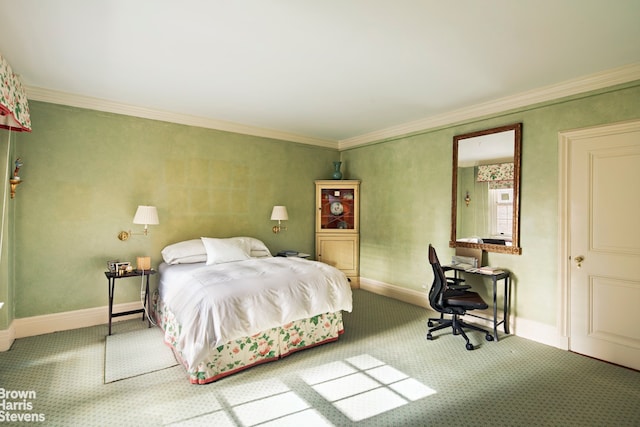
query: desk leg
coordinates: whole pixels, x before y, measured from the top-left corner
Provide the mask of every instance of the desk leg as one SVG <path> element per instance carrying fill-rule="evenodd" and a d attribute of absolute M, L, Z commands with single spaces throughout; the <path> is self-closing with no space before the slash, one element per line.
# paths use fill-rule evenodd
<path fill-rule="evenodd" d="M 493 295 L 493 332 L 494 338 L 497 342 L 499 340 L 497 328 L 497 280 L 495 274 L 493 277 L 492 275 Z"/>
<path fill-rule="evenodd" d="M 147 286 L 145 288 L 145 292 L 144 299 L 142 303 L 142 311 L 141 320 L 144 321 L 145 319 L 146 309 L 147 301 L 148 283 Z M 142 281 L 144 281 L 144 277 L 142 277 Z M 148 275 L 147 277 L 147 283 L 148 281 Z"/>
<path fill-rule="evenodd" d="M 114 294 L 115 278 L 109 278 L 108 281 L 109 304 L 109 316 L 108 335 L 112 335 L 112 322 L 113 304 Z"/>
<path fill-rule="evenodd" d="M 150 303 L 149 284 L 149 275 L 147 275 L 146 278 L 145 299 L 146 310 L 143 310 L 143 315 L 144 317 L 146 313 L 149 329 L 151 326 L 151 318 L 150 320 L 151 313 L 150 311 L 151 307 Z"/>
<path fill-rule="evenodd" d="M 509 335 L 509 312 L 510 290 L 510 277 L 508 276 L 503 280 L 505 281 L 504 300 L 503 324 L 505 333 Z"/>

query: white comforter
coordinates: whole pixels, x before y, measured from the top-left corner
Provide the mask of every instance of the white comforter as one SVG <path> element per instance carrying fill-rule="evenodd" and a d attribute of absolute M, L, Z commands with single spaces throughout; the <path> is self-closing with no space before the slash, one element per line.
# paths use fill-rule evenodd
<path fill-rule="evenodd" d="M 349 283 L 342 272 L 324 263 L 297 258 L 271 257 L 212 265 L 198 264 L 159 265 L 160 276 L 159 291 L 160 297 L 177 318 L 182 327 L 179 339 L 176 344 L 189 368 L 195 367 L 208 351 L 229 341 L 298 320 L 329 312 L 352 310 L 352 295 Z"/>

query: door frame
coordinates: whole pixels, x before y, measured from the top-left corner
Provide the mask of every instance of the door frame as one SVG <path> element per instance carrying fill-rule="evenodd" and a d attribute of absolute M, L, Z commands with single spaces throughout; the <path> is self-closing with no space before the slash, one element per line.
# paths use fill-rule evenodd
<path fill-rule="evenodd" d="M 571 200 L 569 176 L 571 172 L 570 165 L 572 144 L 590 138 L 636 131 L 640 131 L 640 119 L 632 120 L 560 132 L 558 133 L 559 168 L 558 215 L 559 219 L 558 230 L 558 287 L 557 326 L 559 333 L 565 340 L 566 349 L 570 350 L 571 297 L 570 293 L 571 279 L 570 214 L 570 206 Z"/>

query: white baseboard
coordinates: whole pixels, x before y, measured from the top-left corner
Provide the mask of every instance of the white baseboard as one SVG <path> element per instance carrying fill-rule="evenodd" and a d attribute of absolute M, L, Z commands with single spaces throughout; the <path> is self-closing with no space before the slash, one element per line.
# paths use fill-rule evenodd
<path fill-rule="evenodd" d="M 400 287 L 390 284 L 362 277 L 360 277 L 360 289 L 362 289 L 376 294 L 385 296 L 428 309 L 430 309 L 427 291 L 418 291 Z"/>
<path fill-rule="evenodd" d="M 0 351 L 5 351 L 9 350 L 15 339 L 15 329 L 13 328 L 13 324 L 11 324 L 8 329 L 4 330 L 0 330 Z"/>
<path fill-rule="evenodd" d="M 515 316 L 511 315 L 509 325 L 510 332 L 517 336 L 547 345 L 553 346 L 565 350 L 569 349 L 568 342 L 568 338 L 561 335 L 557 327 L 544 324 L 526 319 L 522 319 Z M 360 288 L 367 291 L 392 298 L 422 307 L 435 315 L 435 312 L 430 308 L 427 291 L 418 291 L 401 287 L 367 278 L 360 277 Z M 489 326 L 490 322 L 484 322 L 478 319 L 479 323 Z"/>
<path fill-rule="evenodd" d="M 540 343 L 559 348 L 565 350 L 569 349 L 569 338 L 561 335 L 558 327 L 544 324 L 526 319 L 515 317 L 514 327 L 511 330 L 518 336 L 524 338 Z"/>
<path fill-rule="evenodd" d="M 61 331 L 99 325 L 108 323 L 108 306 L 98 307 L 67 312 L 59 313 L 15 319 L 7 330 L 0 330 L 0 351 L 5 351 L 9 350 L 15 339 Z M 141 302 L 131 302 L 114 305 L 113 310 L 115 313 L 139 309 L 141 308 Z M 142 315 L 138 313 L 130 315 L 117 317 L 112 319 L 113 322 L 137 318 Z"/>

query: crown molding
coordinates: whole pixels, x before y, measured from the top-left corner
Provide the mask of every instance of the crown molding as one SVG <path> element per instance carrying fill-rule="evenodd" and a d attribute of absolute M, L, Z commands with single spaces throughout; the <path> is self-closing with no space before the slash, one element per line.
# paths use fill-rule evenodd
<path fill-rule="evenodd" d="M 236 123 L 177 113 L 135 106 L 117 102 L 30 86 L 26 86 L 25 89 L 29 100 L 39 101 L 125 115 L 180 124 L 224 131 L 247 135 L 281 140 L 335 149 L 338 149 L 338 141 L 329 140 L 311 137 L 270 129 L 262 128 Z"/>
<path fill-rule="evenodd" d="M 42 88 L 26 86 L 27 97 L 31 100 L 53 103 L 180 124 L 293 142 L 340 150 L 344 150 L 386 140 L 426 131 L 432 129 L 532 105 L 629 82 L 640 79 L 640 63 L 632 64 L 533 90 L 437 115 L 337 141 L 306 136 L 270 129 L 256 127 L 230 122 L 140 107 L 97 98 L 71 94 Z"/>
<path fill-rule="evenodd" d="M 510 96 L 411 122 L 379 130 L 339 141 L 338 147 L 341 151 L 347 149 L 428 130 L 434 128 L 498 113 L 531 105 L 608 87 L 633 81 L 640 79 L 640 62 L 598 73 Z"/>

